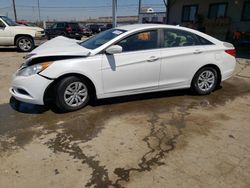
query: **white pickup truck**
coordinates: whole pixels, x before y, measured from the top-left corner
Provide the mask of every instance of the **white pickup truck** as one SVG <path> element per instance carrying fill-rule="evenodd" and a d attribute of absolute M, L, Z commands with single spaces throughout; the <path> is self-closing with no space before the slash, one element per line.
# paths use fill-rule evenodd
<path fill-rule="evenodd" d="M 45 33 L 43 29 L 38 27 L 34 27 L 24 26 L 19 25 L 6 16 L 1 16 L 0 14 L 0 46 L 16 46 L 18 50 L 25 52 L 28 52 L 34 49 L 34 47 L 40 44 L 45 38 Z"/>

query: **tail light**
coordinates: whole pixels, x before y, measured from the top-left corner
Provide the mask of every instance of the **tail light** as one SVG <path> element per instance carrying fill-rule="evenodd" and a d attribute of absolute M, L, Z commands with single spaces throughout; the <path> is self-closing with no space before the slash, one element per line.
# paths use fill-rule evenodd
<path fill-rule="evenodd" d="M 66 30 L 68 32 L 72 32 L 72 28 L 71 27 L 67 27 Z"/>
<path fill-rule="evenodd" d="M 232 56 L 236 57 L 236 50 L 234 49 L 229 49 L 224 51 L 226 52 L 226 53 Z"/>

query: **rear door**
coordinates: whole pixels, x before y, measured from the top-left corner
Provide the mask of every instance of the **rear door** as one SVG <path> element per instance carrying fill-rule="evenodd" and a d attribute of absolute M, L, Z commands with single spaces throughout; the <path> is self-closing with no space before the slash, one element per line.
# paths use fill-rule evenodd
<path fill-rule="evenodd" d="M 178 88 L 189 87 L 192 79 L 195 73 L 202 64 L 204 64 L 205 52 L 205 46 L 201 45 L 198 39 L 195 34 L 183 30 L 177 29 L 162 29 L 162 45 L 161 52 L 162 60 L 160 78 L 159 87 L 168 89 L 169 88 Z"/>

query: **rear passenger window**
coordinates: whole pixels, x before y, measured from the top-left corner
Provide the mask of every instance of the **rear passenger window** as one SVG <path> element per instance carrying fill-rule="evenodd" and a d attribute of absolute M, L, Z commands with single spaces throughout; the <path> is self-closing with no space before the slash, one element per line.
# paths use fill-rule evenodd
<path fill-rule="evenodd" d="M 204 38 L 200 36 L 196 35 L 196 36 L 200 43 L 200 45 L 212 45 L 213 43 Z"/>
<path fill-rule="evenodd" d="M 181 30 L 171 29 L 165 29 L 164 32 L 164 41 L 163 46 L 164 48 L 179 47 L 190 46 L 201 45 L 199 40 L 198 39 L 195 34 Z"/>

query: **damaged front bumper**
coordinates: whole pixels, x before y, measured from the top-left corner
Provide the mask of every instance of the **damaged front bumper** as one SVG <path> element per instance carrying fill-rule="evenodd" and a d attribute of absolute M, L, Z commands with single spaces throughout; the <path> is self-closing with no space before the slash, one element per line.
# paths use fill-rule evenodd
<path fill-rule="evenodd" d="M 28 77 L 20 76 L 14 76 L 11 86 L 11 88 L 9 90 L 12 96 L 18 100 L 22 102 L 40 105 L 44 105 L 44 98 L 45 92 L 47 88 L 53 81 L 53 80 L 48 79 L 39 75 L 40 74 L 36 74 Z"/>

